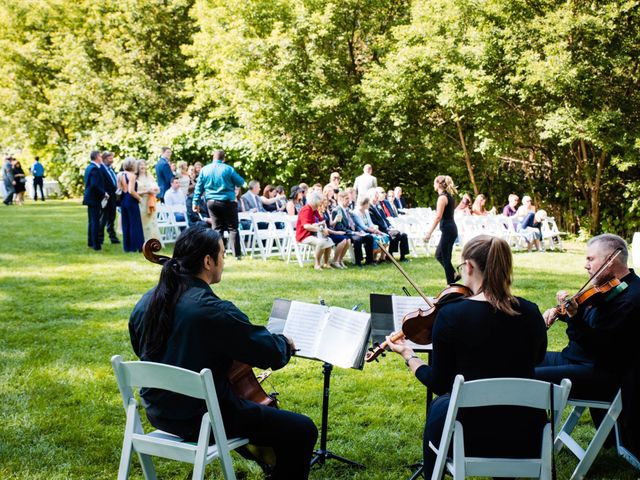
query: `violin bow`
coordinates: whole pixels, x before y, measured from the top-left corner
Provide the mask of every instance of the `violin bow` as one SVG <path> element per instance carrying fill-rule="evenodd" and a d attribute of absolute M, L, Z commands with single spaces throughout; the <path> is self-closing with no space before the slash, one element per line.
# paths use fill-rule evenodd
<path fill-rule="evenodd" d="M 426 295 L 409 276 L 404 270 L 397 260 L 396 260 L 382 244 L 377 245 L 382 251 L 390 260 L 413 287 L 417 292 L 425 301 L 429 307 L 434 307 L 433 303 Z"/>

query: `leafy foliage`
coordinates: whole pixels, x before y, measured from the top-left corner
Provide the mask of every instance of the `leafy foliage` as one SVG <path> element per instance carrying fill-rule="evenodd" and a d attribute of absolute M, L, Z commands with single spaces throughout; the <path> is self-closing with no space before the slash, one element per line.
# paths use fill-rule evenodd
<path fill-rule="evenodd" d="M 205 162 L 214 148 L 226 148 L 248 178 L 287 184 L 322 181 L 338 168 L 346 179 L 356 176 L 364 163 L 371 163 L 383 186 L 403 185 L 415 205 L 434 202 L 430 179 L 439 174 L 450 174 L 464 191 L 484 193 L 500 208 L 509 193 L 530 194 L 569 230 L 614 231 L 626 235 L 638 228 L 640 89 L 640 4 L 637 0 L 590 2 L 467 0 L 237 0 L 123 0 L 24 0 L 0 0 L 0 130 L 4 151 L 39 154 L 47 160 L 50 173 L 60 176 L 69 194 L 78 193 L 81 171 L 91 148 L 110 148 L 118 154 L 154 159 L 162 145 L 173 146 L 176 159 Z"/>

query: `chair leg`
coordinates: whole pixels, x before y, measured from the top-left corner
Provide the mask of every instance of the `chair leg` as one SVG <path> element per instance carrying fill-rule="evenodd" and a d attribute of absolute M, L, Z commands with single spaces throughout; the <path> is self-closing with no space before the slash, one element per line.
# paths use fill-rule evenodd
<path fill-rule="evenodd" d="M 131 457 L 133 450 L 131 439 L 127 437 L 125 437 L 123 444 L 119 467 L 117 480 L 126 480 L 128 479 L 131 461 Z"/>
<path fill-rule="evenodd" d="M 571 477 L 571 480 L 582 480 L 585 476 L 605 442 L 608 436 L 615 425 L 622 409 L 621 392 L 619 391 L 608 410 L 602 422 L 598 428 L 593 438 L 585 451 L 584 456 L 578 464 Z"/>
<path fill-rule="evenodd" d="M 569 416 L 563 425 L 554 442 L 554 447 L 557 454 L 565 444 L 565 439 L 570 436 L 574 429 L 577 425 L 586 407 L 575 406 Z"/>
<path fill-rule="evenodd" d="M 155 471 L 151 455 L 143 454 L 138 452 L 139 461 L 140 461 L 142 468 L 145 480 L 157 480 L 157 477 Z"/>

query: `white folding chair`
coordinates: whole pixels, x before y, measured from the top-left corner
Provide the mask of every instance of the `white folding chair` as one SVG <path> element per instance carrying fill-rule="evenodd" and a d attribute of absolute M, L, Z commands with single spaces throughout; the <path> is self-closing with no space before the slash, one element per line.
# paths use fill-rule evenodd
<path fill-rule="evenodd" d="M 286 261 L 288 263 L 290 262 L 292 253 L 294 253 L 300 267 L 304 267 L 304 262 L 308 260 L 310 257 L 314 247 L 312 245 L 303 243 L 297 243 L 296 236 L 295 226 L 297 222 L 297 215 L 295 216 L 287 215 L 287 220 L 285 224 L 285 229 L 288 236 Z"/>
<path fill-rule="evenodd" d="M 620 445 L 617 421 L 622 411 L 622 392 L 620 389 L 612 402 L 575 399 L 569 399 L 567 404 L 573 407 L 572 411 L 557 435 L 554 446 L 557 452 L 561 450 L 564 445 L 578 458 L 579 462 L 571 476 L 571 480 L 580 480 L 584 478 L 605 442 L 611 431 L 615 428 L 616 439 L 618 453 L 634 464 L 628 457 L 626 450 Z M 580 419 L 587 408 L 602 409 L 606 410 L 605 417 L 585 450 L 570 436 Z M 636 464 L 636 468 L 640 467 Z"/>
<path fill-rule="evenodd" d="M 126 414 L 126 423 L 118 476 L 118 480 L 126 480 L 129 475 L 131 458 L 134 452 L 138 455 L 146 480 L 156 480 L 156 475 L 152 460 L 153 456 L 194 464 L 193 479 L 204 479 L 206 465 L 216 459 L 220 459 L 224 478 L 228 480 L 235 480 L 235 476 L 230 451 L 248 443 L 248 439 L 238 438 L 227 439 L 222 420 L 211 372 L 208 368 L 199 373 L 173 366 L 150 362 L 123 362 L 121 356 L 117 355 L 111 359 Z M 208 411 L 203 415 L 197 444 L 187 443 L 177 436 L 158 430 L 145 434 L 137 408 L 138 404 L 133 394 L 132 387 L 142 387 L 162 389 L 204 400 Z M 209 445 L 209 438 L 212 430 L 216 445 Z"/>
<path fill-rule="evenodd" d="M 171 213 L 171 220 L 173 225 L 177 230 L 178 234 L 183 229 L 188 228 L 186 204 L 178 204 L 174 205 L 166 205 L 167 210 Z M 180 220 L 177 218 L 179 217 L 183 218 Z"/>
<path fill-rule="evenodd" d="M 163 244 L 175 242 L 179 234 L 179 229 L 174 224 L 173 215 L 169 209 L 165 204 L 158 202 L 156 205 L 156 218 L 161 237 L 160 239 Z"/>
<path fill-rule="evenodd" d="M 453 476 L 454 480 L 462 479 L 468 476 L 519 477 L 530 477 L 551 480 L 553 440 L 552 427 L 550 422 L 545 425 L 542 435 L 541 452 L 539 457 L 526 459 L 470 457 L 465 456 L 463 425 L 456 419 L 459 408 L 493 406 L 520 406 L 547 410 L 551 410 L 551 388 L 553 392 L 553 408 L 557 426 L 568 398 L 571 382 L 565 378 L 559 386 L 536 380 L 515 378 L 502 378 L 471 381 L 465 383 L 463 375 L 456 375 L 439 448 L 430 443 L 430 448 L 438 455 L 431 480 L 441 480 L 445 466 Z M 448 454 L 451 442 L 453 442 L 453 457 L 449 459 Z"/>
<path fill-rule="evenodd" d="M 253 238 L 254 234 L 253 223 L 251 219 L 252 215 L 250 212 L 239 212 L 238 214 L 239 222 L 240 226 L 238 232 L 242 253 L 243 255 L 247 255 L 250 252 L 253 257 Z"/>

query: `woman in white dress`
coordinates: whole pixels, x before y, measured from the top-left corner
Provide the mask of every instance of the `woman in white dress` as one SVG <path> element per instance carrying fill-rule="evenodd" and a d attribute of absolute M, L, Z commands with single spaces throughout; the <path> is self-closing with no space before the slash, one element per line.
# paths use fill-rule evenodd
<path fill-rule="evenodd" d="M 186 198 L 188 192 L 189 186 L 192 182 L 191 178 L 188 172 L 188 165 L 186 161 L 181 161 L 177 163 L 177 173 L 176 175 L 179 179 L 180 189 Z"/>
<path fill-rule="evenodd" d="M 137 182 L 138 188 L 137 192 L 141 198 L 139 205 L 145 242 L 152 238 L 161 239 L 156 216 L 156 196 L 160 190 L 155 180 L 147 171 L 146 163 L 142 160 L 138 160 L 137 165 Z"/>

